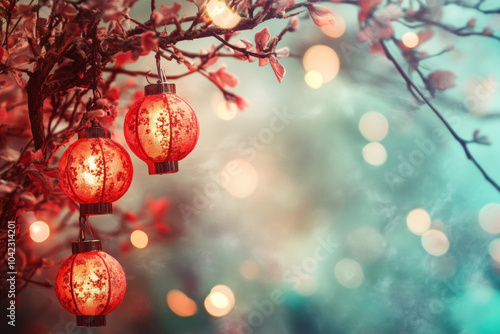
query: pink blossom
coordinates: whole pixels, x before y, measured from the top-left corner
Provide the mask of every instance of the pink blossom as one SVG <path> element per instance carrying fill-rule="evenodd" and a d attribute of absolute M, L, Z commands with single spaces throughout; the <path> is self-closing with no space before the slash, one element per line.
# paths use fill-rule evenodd
<path fill-rule="evenodd" d="M 285 68 L 280 64 L 275 56 L 270 56 L 269 61 L 274 72 L 280 84 L 286 72 Z"/>
<path fill-rule="evenodd" d="M 227 86 L 231 87 L 235 87 L 238 83 L 238 78 L 234 75 L 226 72 L 226 66 L 222 65 L 217 71 L 209 73 L 210 77 L 214 83 L 216 83 L 219 87 L 224 88 Z"/>
<path fill-rule="evenodd" d="M 429 79 L 431 86 L 437 90 L 442 91 L 451 88 L 455 86 L 455 82 L 454 82 L 456 77 L 455 74 L 450 71 L 441 70 L 437 70 L 429 74 Z"/>
<path fill-rule="evenodd" d="M 142 48 L 143 50 L 142 55 L 146 55 L 151 51 L 157 50 L 158 48 L 158 40 L 155 33 L 152 31 L 146 31 L 142 36 L 141 42 Z"/>
<path fill-rule="evenodd" d="M 335 23 L 335 21 L 332 9 L 328 7 L 319 5 L 312 5 L 308 7 L 309 12 L 315 24 L 321 27 L 323 26 L 336 24 Z"/>

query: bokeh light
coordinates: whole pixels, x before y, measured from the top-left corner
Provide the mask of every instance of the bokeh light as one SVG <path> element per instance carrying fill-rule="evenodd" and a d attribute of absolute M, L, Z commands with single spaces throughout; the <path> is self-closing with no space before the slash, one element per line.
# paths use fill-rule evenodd
<path fill-rule="evenodd" d="M 500 233 L 500 204 L 491 203 L 485 205 L 480 211 L 478 217 L 480 226 L 487 232 L 494 234 Z"/>
<path fill-rule="evenodd" d="M 491 241 L 489 245 L 489 252 L 492 259 L 499 263 L 500 263 L 500 239 L 495 239 Z"/>
<path fill-rule="evenodd" d="M 48 224 L 42 221 L 35 221 L 30 225 L 29 232 L 30 236 L 32 240 L 38 243 L 40 243 L 44 241 L 49 237 L 50 233 L 50 228 Z"/>
<path fill-rule="evenodd" d="M 364 160 L 368 163 L 372 165 L 379 166 L 385 163 L 387 159 L 387 153 L 385 147 L 381 144 L 377 142 L 373 142 L 364 146 L 362 153 Z"/>
<path fill-rule="evenodd" d="M 338 73 L 340 67 L 340 63 L 339 58 L 336 52 L 331 48 L 327 46 L 323 45 L 314 45 L 307 50 L 303 58 L 303 65 L 306 72 L 316 71 L 321 74 L 322 80 L 322 84 L 327 83 L 334 79 Z"/>
<path fill-rule="evenodd" d="M 364 113 L 359 122 L 359 130 L 362 136 L 366 139 L 370 141 L 380 141 L 384 139 L 387 135 L 389 129 L 389 125 L 387 120 L 385 116 L 378 112 L 374 111 L 371 111 Z"/>
<path fill-rule="evenodd" d="M 171 290 L 167 295 L 167 303 L 170 308 L 172 312 L 181 317 L 186 317 L 193 316 L 197 311 L 197 307 L 196 303 L 181 291 L 177 290 Z"/>
<path fill-rule="evenodd" d="M 378 230 L 368 226 L 364 226 L 356 229 L 348 236 L 347 241 L 348 248 L 353 257 L 358 260 L 367 263 L 371 263 L 375 262 L 381 258 L 385 249 L 385 240 Z"/>
<path fill-rule="evenodd" d="M 405 46 L 409 48 L 413 48 L 417 46 L 419 43 L 419 39 L 418 35 L 413 32 L 406 32 L 402 37 L 402 42 Z"/>
<path fill-rule="evenodd" d="M 204 306 L 209 314 L 215 317 L 221 317 L 227 315 L 233 308 L 235 304 L 235 299 L 234 294 L 230 288 L 224 285 L 217 285 L 212 289 L 210 293 L 206 298 L 204 302 Z"/>
<path fill-rule="evenodd" d="M 323 78 L 320 72 L 316 71 L 317 70 L 313 70 L 306 73 L 304 79 L 306 83 L 310 88 L 317 89 L 321 88 L 323 84 Z"/>
<path fill-rule="evenodd" d="M 346 28 L 345 22 L 342 16 L 338 13 L 334 12 L 335 22 L 334 24 L 325 25 L 321 27 L 322 32 L 326 35 L 332 38 L 337 38 L 341 37 L 344 33 Z"/>
<path fill-rule="evenodd" d="M 430 254 L 434 256 L 441 256 L 447 253 L 450 245 L 449 241 L 446 235 L 442 231 L 431 229 L 426 232 L 422 235 L 421 242 L 424 249 Z"/>
<path fill-rule="evenodd" d="M 223 120 L 231 120 L 235 118 L 237 114 L 237 107 L 235 103 L 223 101 L 221 101 L 217 106 L 215 110 L 218 117 Z"/>
<path fill-rule="evenodd" d="M 149 240 L 147 235 L 144 231 L 140 230 L 136 230 L 131 233 L 130 240 L 132 244 L 133 245 L 137 248 L 141 249 L 146 247 L 148 243 Z"/>
<path fill-rule="evenodd" d="M 421 208 L 417 208 L 410 211 L 406 218 L 408 228 L 413 234 L 420 235 L 424 234 L 431 226 L 431 218 L 425 209 Z"/>
<path fill-rule="evenodd" d="M 252 164 L 245 160 L 241 159 L 237 159 L 228 162 L 225 166 L 221 173 L 221 180 L 225 180 L 224 184 L 224 188 L 232 195 L 239 198 L 245 198 L 251 195 L 255 190 L 258 184 L 258 175 Z"/>
<path fill-rule="evenodd" d="M 248 280 L 255 280 L 258 278 L 259 274 L 259 268 L 255 262 L 248 260 L 242 262 L 239 267 L 240 272 L 243 277 Z"/>
<path fill-rule="evenodd" d="M 236 13 L 228 6 L 224 0 L 209 0 L 205 5 L 205 9 L 208 16 L 213 24 L 221 28 L 228 29 L 234 28 L 241 20 L 241 17 Z"/>
<path fill-rule="evenodd" d="M 340 284 L 347 288 L 353 289 L 358 287 L 362 284 L 364 277 L 363 270 L 361 266 L 358 262 L 351 259 L 346 258 L 341 260 L 337 263 L 335 267 L 334 272 L 335 277 Z"/>

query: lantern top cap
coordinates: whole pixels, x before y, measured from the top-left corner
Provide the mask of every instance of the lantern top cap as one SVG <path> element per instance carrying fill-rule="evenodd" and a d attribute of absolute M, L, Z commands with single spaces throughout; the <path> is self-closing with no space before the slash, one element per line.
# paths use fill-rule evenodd
<path fill-rule="evenodd" d="M 77 254 L 85 252 L 96 251 L 101 251 L 102 249 L 101 241 L 99 240 L 85 240 L 83 241 L 77 241 L 72 243 L 72 254 Z"/>
<path fill-rule="evenodd" d="M 94 120 L 91 121 L 91 126 L 85 129 L 79 133 L 79 139 L 86 138 L 110 138 L 110 132 L 104 128 L 102 126 L 98 121 Z"/>
<path fill-rule="evenodd" d="M 158 83 L 152 84 L 145 86 L 145 94 L 146 96 L 150 95 L 165 94 L 175 94 L 176 92 L 176 87 L 174 83 L 168 82 L 162 82 Z"/>

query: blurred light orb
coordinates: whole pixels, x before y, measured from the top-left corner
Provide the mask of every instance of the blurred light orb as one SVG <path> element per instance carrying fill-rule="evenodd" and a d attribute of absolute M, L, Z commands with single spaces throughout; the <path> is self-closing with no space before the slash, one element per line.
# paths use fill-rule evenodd
<path fill-rule="evenodd" d="M 316 71 L 320 73 L 322 77 L 323 84 L 327 83 L 333 80 L 337 75 L 340 67 L 340 63 L 339 58 L 336 52 L 331 48 L 325 45 L 314 45 L 307 50 L 303 58 L 303 65 L 306 72 Z"/>
<path fill-rule="evenodd" d="M 167 303 L 170 308 L 175 315 L 182 317 L 187 317 L 192 316 L 197 313 L 197 307 L 196 303 L 181 291 L 177 290 L 170 290 L 167 295 Z"/>
<path fill-rule="evenodd" d="M 362 284 L 364 277 L 363 270 L 361 266 L 358 262 L 351 259 L 346 258 L 339 261 L 336 265 L 334 270 L 334 274 L 338 282 L 342 285 L 347 288 L 353 289 L 358 287 Z"/>
<path fill-rule="evenodd" d="M 216 114 L 220 119 L 225 120 L 231 120 L 235 118 L 237 114 L 237 107 L 235 103 L 223 101 L 218 104 L 218 105 L 216 109 Z"/>
<path fill-rule="evenodd" d="M 387 153 L 385 147 L 381 144 L 377 142 L 372 142 L 366 145 L 365 145 L 362 151 L 362 155 L 365 161 L 370 164 L 375 166 L 379 166 L 384 164 L 386 162 L 387 158 Z"/>
<path fill-rule="evenodd" d="M 364 226 L 358 228 L 351 233 L 349 235 L 347 239 L 347 245 L 350 252 L 354 258 L 366 263 L 372 263 L 378 261 L 383 255 L 386 243 L 384 238 L 377 229 L 368 226 Z"/>
<path fill-rule="evenodd" d="M 406 32 L 402 37 L 402 42 L 405 46 L 409 48 L 413 48 L 417 46 L 419 43 L 419 39 L 418 35 L 413 32 Z"/>
<path fill-rule="evenodd" d="M 488 233 L 496 234 L 500 233 L 500 204 L 490 203 L 484 206 L 480 211 L 478 217 L 480 226 Z"/>
<path fill-rule="evenodd" d="M 137 248 L 142 249 L 146 247 L 148 243 L 148 239 L 149 240 L 147 235 L 144 231 L 140 230 L 136 230 L 131 233 L 130 240 L 133 246 Z"/>
<path fill-rule="evenodd" d="M 42 221 L 35 221 L 30 225 L 29 232 L 30 236 L 32 240 L 38 243 L 40 243 L 44 241 L 49 237 L 50 233 L 50 228 L 48 224 Z"/>
<path fill-rule="evenodd" d="M 346 28 L 345 22 L 342 16 L 338 13 L 334 12 L 335 23 L 333 24 L 322 26 L 321 29 L 324 34 L 332 38 L 337 38 L 341 37 L 344 33 Z"/>
<path fill-rule="evenodd" d="M 446 235 L 442 232 L 438 230 L 431 229 L 426 232 L 422 235 L 421 242 L 424 249 L 430 254 L 434 256 L 441 256 L 447 253 L 450 245 L 449 241 Z"/>
<path fill-rule="evenodd" d="M 205 6 L 206 13 L 213 24 L 221 28 L 228 29 L 233 28 L 241 21 L 241 17 L 236 13 L 228 6 L 224 0 L 209 0 Z"/>
<path fill-rule="evenodd" d="M 234 294 L 230 288 L 226 286 L 222 285 L 218 285 L 213 288 L 208 296 L 205 298 L 204 305 L 206 309 L 209 314 L 215 317 L 222 317 L 226 315 L 234 308 L 235 302 Z"/>
<path fill-rule="evenodd" d="M 308 71 L 305 75 L 304 79 L 306 83 L 310 88 L 315 89 L 320 89 L 323 84 L 323 77 L 320 72 L 319 72 L 315 70 L 311 70 L 313 71 Z"/>
<path fill-rule="evenodd" d="M 245 198 L 251 195 L 257 187 L 258 183 L 258 174 L 252 164 L 245 160 L 241 159 L 237 159 L 228 162 L 225 166 L 221 173 L 221 180 L 226 180 L 223 183 L 225 189 L 232 195 L 239 198 Z"/>
<path fill-rule="evenodd" d="M 359 122 L 359 130 L 362 136 L 366 139 L 370 141 L 380 141 L 384 139 L 388 134 L 389 126 L 388 122 L 385 116 L 378 112 L 374 111 L 371 111 L 364 113 Z"/>
<path fill-rule="evenodd" d="M 500 239 L 495 239 L 489 243 L 489 252 L 492 259 L 499 263 L 500 263 Z"/>
<path fill-rule="evenodd" d="M 248 260 L 246 260 L 241 263 L 239 267 L 240 272 L 243 277 L 248 280 L 255 280 L 258 278 L 259 274 L 259 268 L 255 262 Z"/>
<path fill-rule="evenodd" d="M 406 218 L 408 228 L 412 233 L 419 236 L 423 234 L 430 228 L 431 224 L 431 218 L 425 209 L 421 208 L 417 208 L 410 211 Z"/>

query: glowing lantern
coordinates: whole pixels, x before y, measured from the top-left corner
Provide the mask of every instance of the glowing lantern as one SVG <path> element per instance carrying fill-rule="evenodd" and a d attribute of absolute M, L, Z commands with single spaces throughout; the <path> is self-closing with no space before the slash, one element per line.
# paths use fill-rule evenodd
<path fill-rule="evenodd" d="M 145 86 L 145 96 L 133 104 L 126 116 L 124 124 L 124 130 L 125 138 L 130 148 L 137 156 L 149 165 L 149 174 L 155 174 L 174 173 L 178 171 L 178 161 L 186 157 L 194 148 L 199 136 L 199 126 L 197 117 L 192 107 L 176 94 L 175 84 L 164 82 Z"/>
<path fill-rule="evenodd" d="M 64 261 L 57 274 L 55 288 L 58 299 L 65 309 L 76 316 L 78 326 L 98 327 L 107 325 L 105 316 L 119 305 L 123 300 L 126 288 L 126 280 L 124 272 L 118 261 L 103 251 L 99 240 L 78 241 L 72 244 L 73 255 Z"/>
<path fill-rule="evenodd" d="M 109 133 L 96 122 L 91 127 L 79 134 L 79 140 L 69 146 L 62 156 L 59 165 L 59 179 L 61 187 L 65 194 L 75 201 L 81 203 L 80 210 L 81 215 L 107 214 L 112 212 L 112 202 L 118 200 L 128 189 L 132 180 L 133 168 L 130 157 L 124 148 L 116 142 L 109 138 Z"/>

